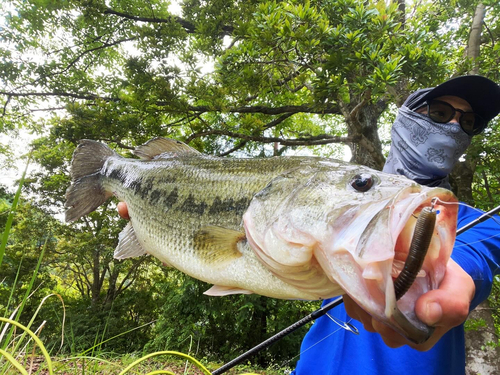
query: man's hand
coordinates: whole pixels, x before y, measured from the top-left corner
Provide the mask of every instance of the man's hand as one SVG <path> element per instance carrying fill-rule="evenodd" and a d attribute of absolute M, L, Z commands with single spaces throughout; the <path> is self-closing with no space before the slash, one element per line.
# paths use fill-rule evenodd
<path fill-rule="evenodd" d="M 127 206 L 125 202 L 119 202 L 117 206 L 117 209 L 119 214 L 123 219 L 130 220 L 129 213 L 128 215 L 128 210 Z"/>
<path fill-rule="evenodd" d="M 433 290 L 426 293 L 419 298 L 416 303 L 415 308 L 416 315 L 423 323 L 436 328 L 432 336 L 425 343 L 417 345 L 410 342 L 392 329 L 371 317 L 348 296 L 344 296 L 344 302 L 347 313 L 350 317 L 363 323 L 365 329 L 370 332 L 375 332 L 379 333 L 386 344 L 393 349 L 404 345 L 408 345 L 417 350 L 424 351 L 431 349 L 447 331 L 454 327 L 459 325 L 465 321 L 468 315 L 470 303 L 475 293 L 475 286 L 472 278 L 456 263 L 451 258 L 448 263 L 446 272 L 439 289 Z"/>

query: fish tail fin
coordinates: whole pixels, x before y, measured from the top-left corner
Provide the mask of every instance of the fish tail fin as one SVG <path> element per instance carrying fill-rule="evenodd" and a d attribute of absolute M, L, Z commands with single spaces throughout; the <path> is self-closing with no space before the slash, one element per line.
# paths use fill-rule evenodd
<path fill-rule="evenodd" d="M 72 222 L 93 211 L 108 199 L 112 195 L 103 188 L 100 172 L 108 158 L 117 154 L 106 145 L 102 143 L 90 140 L 82 140 L 74 151 L 71 166 L 71 170 L 72 182 L 66 193 L 66 201 L 65 206 L 67 209 L 65 213 L 65 218 L 66 222 Z"/>

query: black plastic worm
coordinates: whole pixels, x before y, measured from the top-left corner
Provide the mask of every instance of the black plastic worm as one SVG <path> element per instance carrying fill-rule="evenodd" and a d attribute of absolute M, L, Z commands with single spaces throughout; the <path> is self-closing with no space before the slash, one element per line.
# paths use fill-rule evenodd
<path fill-rule="evenodd" d="M 415 280 L 422 266 L 431 241 L 434 230 L 436 219 L 436 213 L 432 207 L 424 207 L 421 211 L 416 224 L 408 255 L 403 269 L 394 282 L 396 300 L 399 300 L 409 289 Z"/>

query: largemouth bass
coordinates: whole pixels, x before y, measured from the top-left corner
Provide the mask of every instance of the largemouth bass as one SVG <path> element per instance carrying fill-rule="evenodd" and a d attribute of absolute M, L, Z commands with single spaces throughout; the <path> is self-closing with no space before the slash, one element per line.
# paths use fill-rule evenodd
<path fill-rule="evenodd" d="M 419 321 L 414 314 L 415 303 L 420 295 L 439 286 L 455 240 L 457 208 L 455 196 L 448 190 L 421 186 L 402 176 L 390 175 L 361 166 L 331 159 L 314 157 L 224 158 L 207 156 L 178 141 L 156 138 L 137 148 L 134 153 L 141 159 L 123 158 L 104 144 L 89 140 L 81 141 L 74 153 L 72 163 L 72 183 L 67 192 L 66 221 L 71 222 L 91 212 L 113 195 L 126 202 L 131 219 L 120 235 L 114 258 L 122 259 L 149 254 L 193 277 L 215 285 L 205 294 L 222 295 L 238 293 L 255 293 L 275 298 L 316 300 L 328 298 L 347 293 L 371 315 L 395 329 L 413 342 L 424 342 L 433 330 Z M 415 281 L 400 300 L 395 297 L 394 280 L 402 270 L 407 257 L 416 221 L 421 211 L 432 204 L 438 214 L 427 254 Z"/>

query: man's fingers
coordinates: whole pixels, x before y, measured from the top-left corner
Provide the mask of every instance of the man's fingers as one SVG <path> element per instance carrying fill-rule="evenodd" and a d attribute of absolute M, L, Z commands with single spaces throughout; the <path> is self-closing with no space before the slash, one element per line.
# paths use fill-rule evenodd
<path fill-rule="evenodd" d="M 469 312 L 470 304 L 475 292 L 475 287 L 472 278 L 457 264 L 453 260 L 449 260 L 447 271 L 439 289 L 433 290 L 420 297 L 417 301 L 415 310 L 418 318 L 423 322 L 431 326 L 444 327 L 450 329 L 462 323 L 467 317 Z"/>
<path fill-rule="evenodd" d="M 381 335 L 381 337 L 386 345 L 391 348 L 397 348 L 409 344 L 409 342 L 402 336 L 391 328 L 375 319 L 372 319 L 372 325 L 375 331 Z"/>
<path fill-rule="evenodd" d="M 117 209 L 120 216 L 124 219 L 129 220 L 130 218 L 128 212 L 128 208 L 125 202 L 119 202 L 117 206 Z"/>
<path fill-rule="evenodd" d="M 450 260 L 444 277 L 438 289 L 427 292 L 418 299 L 415 306 L 415 311 L 419 319 L 427 325 L 436 327 L 436 330 L 429 340 L 423 344 L 416 345 L 411 343 L 388 326 L 374 319 L 360 307 L 348 296 L 344 296 L 344 302 L 346 310 L 349 316 L 361 322 L 367 331 L 379 333 L 387 346 L 395 348 L 405 345 L 409 345 L 414 348 L 421 351 L 429 350 L 447 331 L 454 327 L 464 322 L 467 317 L 469 312 L 470 304 L 475 292 L 475 286 L 471 277 L 454 261 Z"/>

